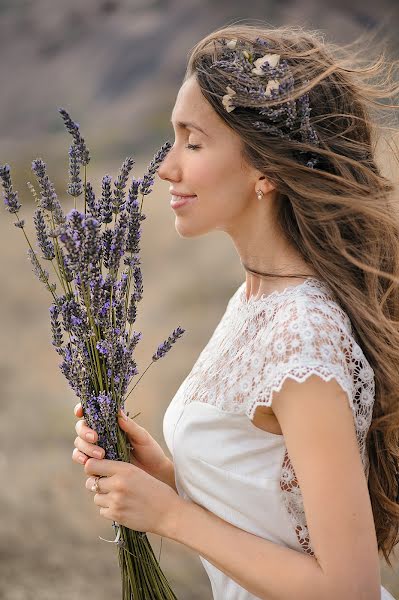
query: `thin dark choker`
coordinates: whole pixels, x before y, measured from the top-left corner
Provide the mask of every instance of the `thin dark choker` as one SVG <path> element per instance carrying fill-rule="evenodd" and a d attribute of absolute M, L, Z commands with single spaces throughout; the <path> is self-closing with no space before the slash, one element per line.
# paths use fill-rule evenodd
<path fill-rule="evenodd" d="M 251 269 L 247 266 L 240 260 L 241 263 L 245 270 L 250 273 L 263 277 L 274 277 L 287 278 L 285 277 L 292 278 L 309 278 L 318 279 L 318 278 L 312 275 L 307 274 L 307 275 L 302 274 L 304 275 L 299 274 L 299 275 L 280 274 L 264 273 Z"/>

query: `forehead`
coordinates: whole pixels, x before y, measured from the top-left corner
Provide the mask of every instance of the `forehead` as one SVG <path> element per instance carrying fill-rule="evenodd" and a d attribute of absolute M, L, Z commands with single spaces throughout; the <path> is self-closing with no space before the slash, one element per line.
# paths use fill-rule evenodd
<path fill-rule="evenodd" d="M 206 131 L 210 128 L 220 127 L 222 121 L 209 103 L 202 94 L 199 85 L 193 76 L 183 83 L 178 92 L 170 120 L 175 123 L 179 122 L 194 122 Z"/>

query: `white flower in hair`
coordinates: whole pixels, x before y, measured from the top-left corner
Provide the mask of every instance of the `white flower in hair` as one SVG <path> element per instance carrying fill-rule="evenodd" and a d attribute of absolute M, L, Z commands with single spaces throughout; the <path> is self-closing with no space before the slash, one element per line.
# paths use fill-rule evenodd
<path fill-rule="evenodd" d="M 277 80 L 272 79 L 268 81 L 265 91 L 265 95 L 269 97 L 271 96 L 271 90 L 276 89 L 278 90 L 279 88 L 280 82 Z"/>
<path fill-rule="evenodd" d="M 223 96 L 222 101 L 222 103 L 228 113 L 235 109 L 235 106 L 231 105 L 231 101 L 233 96 L 236 95 L 236 91 L 229 86 L 226 87 L 227 94 Z"/>
<path fill-rule="evenodd" d="M 254 61 L 255 68 L 253 70 L 252 68 L 252 73 L 262 76 L 266 74 L 265 73 L 261 68 L 261 64 L 262 65 L 267 62 L 271 67 L 275 67 L 279 63 L 280 57 L 280 55 L 276 54 L 267 54 L 262 57 Z"/>
<path fill-rule="evenodd" d="M 229 40 L 226 45 L 227 45 L 228 48 L 232 50 L 235 50 L 236 46 L 238 40 L 236 39 L 231 39 L 233 40 Z"/>

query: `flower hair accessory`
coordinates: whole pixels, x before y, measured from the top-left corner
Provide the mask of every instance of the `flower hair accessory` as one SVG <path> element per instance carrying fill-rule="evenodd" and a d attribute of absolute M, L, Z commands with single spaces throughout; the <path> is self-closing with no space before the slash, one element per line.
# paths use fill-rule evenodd
<path fill-rule="evenodd" d="M 233 97 L 237 93 L 231 87 L 227 86 L 226 90 L 227 94 L 223 96 L 222 101 L 223 104 L 227 112 L 230 112 L 235 109 L 235 105 L 232 105 L 231 101 Z"/>
<path fill-rule="evenodd" d="M 254 128 L 263 131 L 269 135 L 302 143 L 308 143 L 319 147 L 319 139 L 316 132 L 310 123 L 309 93 L 305 93 L 294 101 L 291 96 L 294 89 L 294 78 L 287 60 L 281 58 L 281 54 L 273 53 L 269 42 L 258 37 L 253 44 L 237 39 L 226 40 L 222 38 L 220 42 L 222 49 L 219 59 L 212 62 L 210 68 L 218 68 L 229 74 L 230 83 L 225 88 L 226 93 L 222 97 L 222 104 L 227 112 L 231 112 L 240 107 L 254 110 L 254 118 L 251 122 Z M 299 150 L 295 152 L 300 162 L 312 168 L 320 161 L 316 153 Z M 284 100 L 274 107 L 265 103 L 270 100 Z"/>

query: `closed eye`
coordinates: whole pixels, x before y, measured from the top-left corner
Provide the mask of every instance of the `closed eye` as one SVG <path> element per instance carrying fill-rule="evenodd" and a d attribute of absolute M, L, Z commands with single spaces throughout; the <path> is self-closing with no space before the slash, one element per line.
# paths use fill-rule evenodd
<path fill-rule="evenodd" d="M 200 145 L 191 144 L 187 144 L 186 147 L 187 148 L 192 150 L 196 150 L 200 148 Z"/>

